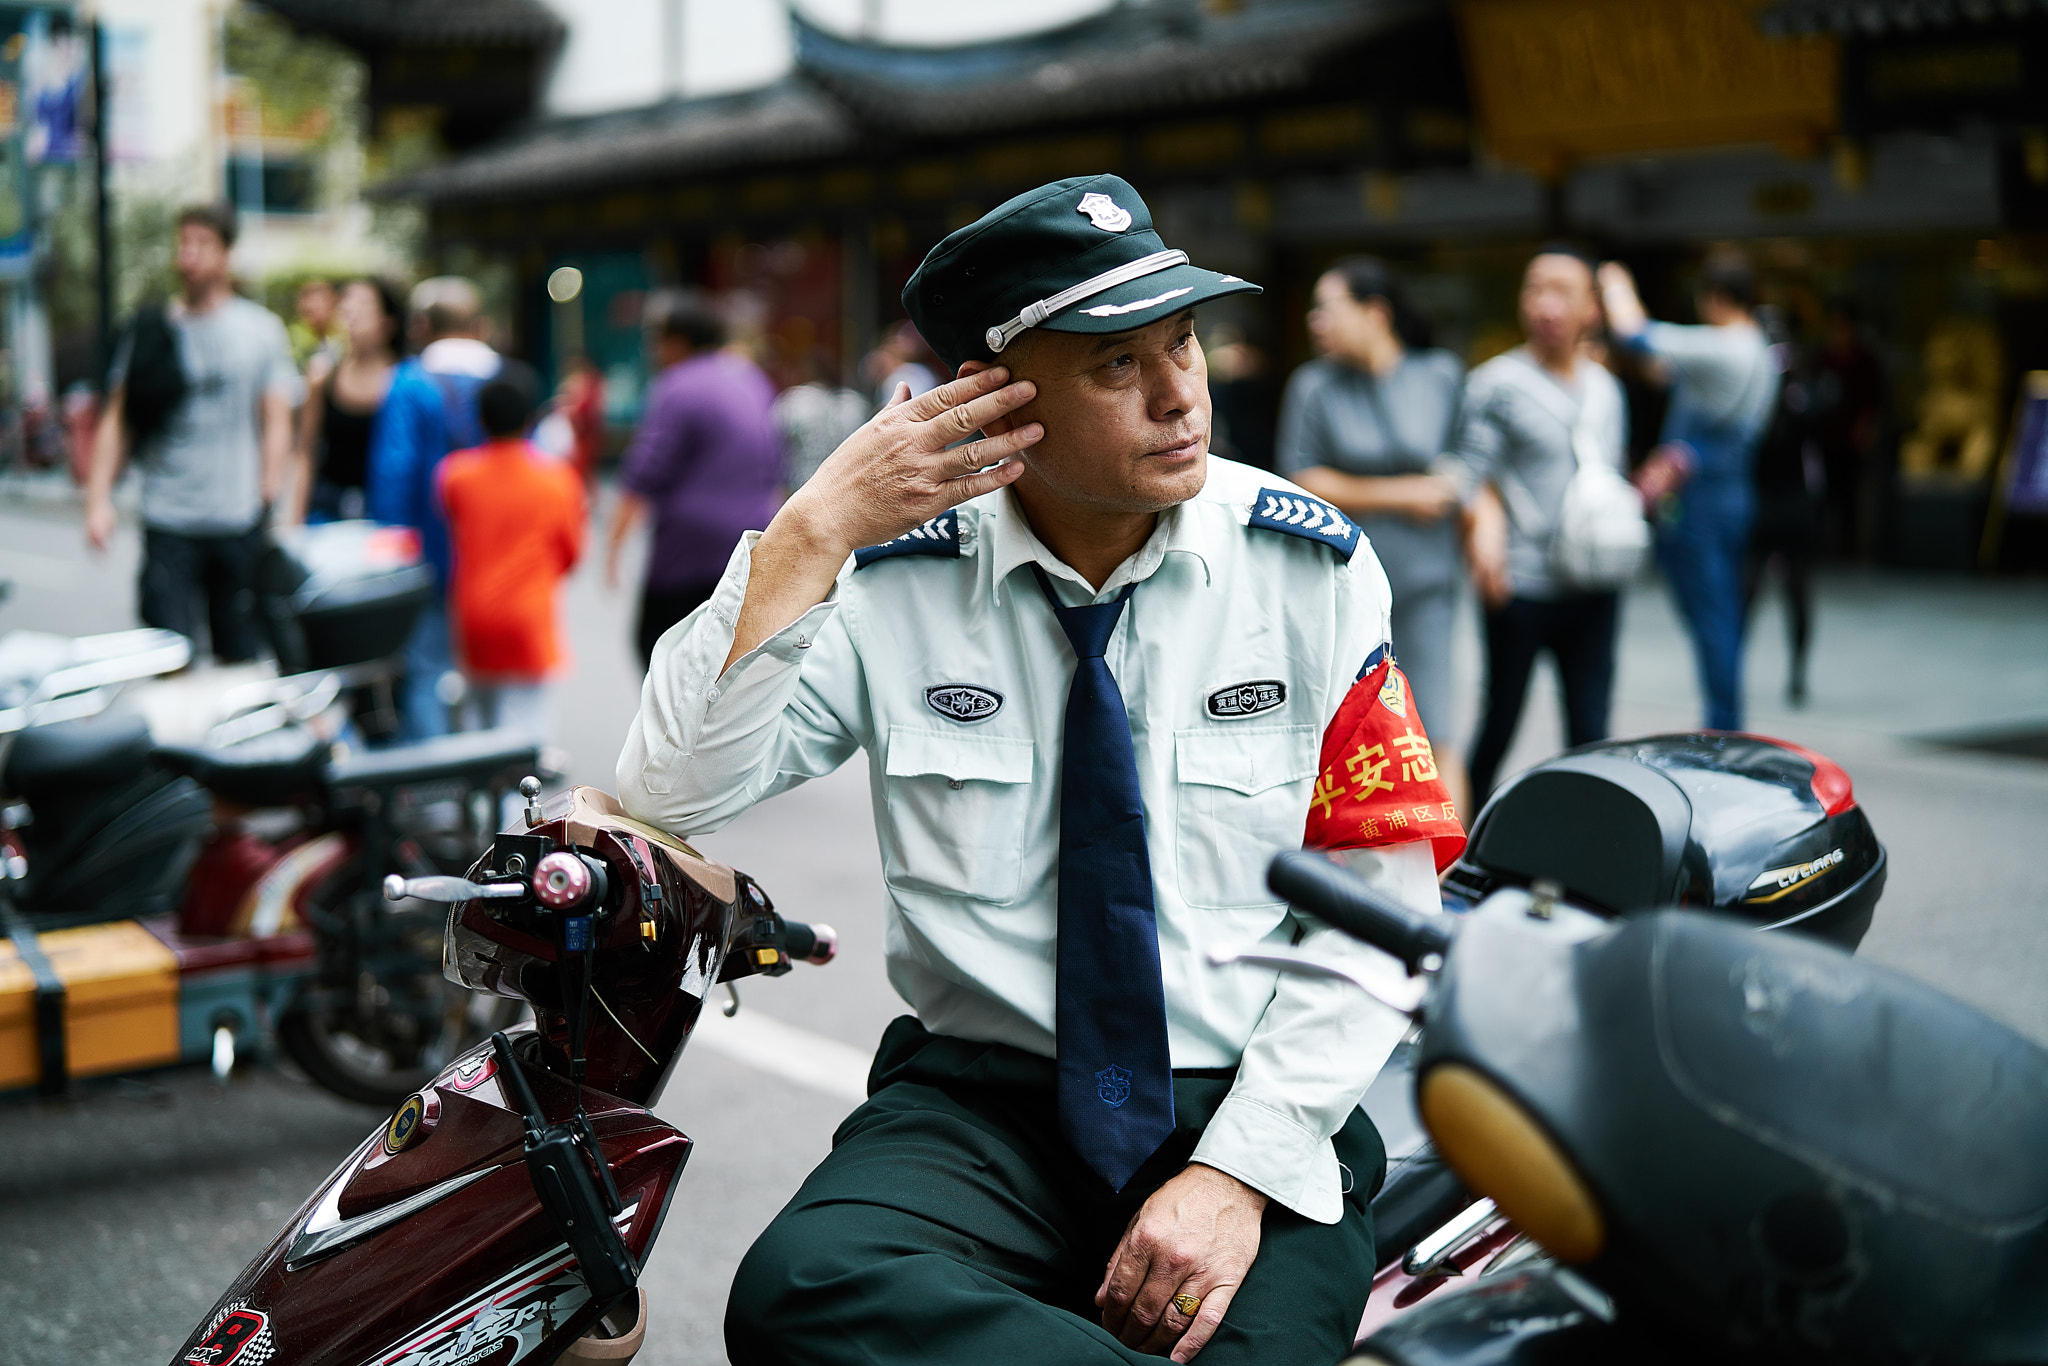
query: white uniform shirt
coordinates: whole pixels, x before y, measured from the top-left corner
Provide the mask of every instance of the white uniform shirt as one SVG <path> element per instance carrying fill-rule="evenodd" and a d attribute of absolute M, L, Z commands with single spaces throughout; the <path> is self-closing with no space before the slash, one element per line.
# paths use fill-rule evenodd
<path fill-rule="evenodd" d="M 1203 493 L 1161 514 L 1153 536 L 1096 591 L 1040 543 L 1007 488 L 957 509 L 958 559 L 909 554 L 843 570 L 831 596 L 720 674 L 746 589 L 753 533 L 738 548 L 710 600 L 660 640 L 616 773 L 627 812 L 685 836 L 713 832 L 746 808 L 867 751 L 887 894 L 886 962 L 891 982 L 931 1031 L 1054 1055 L 1059 763 L 1074 654 L 1028 566 L 1041 565 L 1066 605 L 1107 601 L 1136 581 L 1105 656 L 1127 705 L 1146 819 L 1172 1066 L 1238 1069 L 1238 1077 L 1193 1154 L 1311 1219 L 1336 1222 L 1345 1185 L 1330 1142 L 1402 1034 L 1406 1021 L 1347 985 L 1205 962 L 1209 946 L 1297 942 L 1324 958 L 1370 964 L 1379 955 L 1331 928 L 1294 914 L 1264 886 L 1272 853 L 1300 846 L 1324 732 L 1367 656 L 1388 638 L 1389 589 L 1364 539 L 1348 562 L 1329 545 L 1246 524 L 1258 490 L 1294 486 L 1212 455 Z M 1356 854 L 1353 866 L 1408 905 L 1434 910 L 1438 897 L 1427 843 Z M 1234 713 L 1211 695 L 1256 698 L 1251 714 Z"/>

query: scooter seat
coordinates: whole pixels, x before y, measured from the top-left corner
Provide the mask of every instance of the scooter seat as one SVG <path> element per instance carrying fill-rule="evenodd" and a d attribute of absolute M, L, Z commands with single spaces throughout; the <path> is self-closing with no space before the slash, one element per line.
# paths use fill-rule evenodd
<path fill-rule="evenodd" d="M 21 732 L 14 741 L 0 778 L 9 793 L 35 804 L 39 799 L 62 798 L 97 791 L 130 779 L 149 760 L 153 747 L 148 727 L 141 717 L 104 715 L 34 727 Z"/>
<path fill-rule="evenodd" d="M 156 752 L 165 765 L 190 777 L 222 800 L 246 807 L 284 806 L 320 786 L 330 749 L 309 732 L 293 727 L 267 733 L 232 746 L 218 748 L 166 746 Z"/>
<path fill-rule="evenodd" d="M 351 753 L 331 764 L 327 774 L 330 788 L 384 789 L 408 784 L 452 780 L 483 784 L 518 769 L 521 774 L 532 772 L 539 764 L 539 747 L 526 733 L 506 728 L 453 734 L 413 744 Z"/>

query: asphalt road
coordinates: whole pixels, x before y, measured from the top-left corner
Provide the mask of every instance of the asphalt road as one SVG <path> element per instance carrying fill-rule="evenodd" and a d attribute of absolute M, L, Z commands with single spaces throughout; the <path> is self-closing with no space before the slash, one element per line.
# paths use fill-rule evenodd
<path fill-rule="evenodd" d="M 2037 986 L 2048 943 L 2039 849 L 2048 820 L 2048 763 L 1930 744 L 1927 739 L 2019 726 L 2048 729 L 2048 586 L 1866 575 L 1825 578 L 1810 705 L 1796 712 L 1776 700 L 1784 663 L 1774 607 L 1759 617 L 1751 674 L 1752 728 L 1805 742 L 1843 762 L 1891 855 L 1891 881 L 1865 953 L 1932 981 L 2048 1043 L 2048 997 Z M 336 1100 L 271 1066 L 216 1087 L 204 1073 L 180 1072 L 90 1089 L 60 1108 L 0 1099 L 0 1364 L 160 1365 L 233 1276 L 325 1173 L 384 1116 Z M 646 1271 L 654 1323 L 640 1362 L 660 1366 L 723 1362 L 719 1325 L 730 1275 L 741 1253 L 817 1160 L 857 1094 L 862 1056 L 899 1006 L 881 973 L 881 891 L 863 768 L 854 767 L 767 804 L 699 843 L 706 853 L 753 873 L 790 915 L 833 922 L 843 934 L 838 964 L 746 986 L 739 1019 L 713 1022 L 685 1056 L 659 1110 L 698 1141 L 663 1238 Z M 133 538 L 99 561 L 83 555 L 69 508 L 0 504 L 0 574 L 18 589 L 0 609 L 0 627 L 82 631 L 131 625 Z M 576 667 L 562 688 L 557 726 L 576 780 L 609 787 L 612 759 L 637 695 L 638 671 L 625 643 L 631 603 L 586 566 L 568 593 Z M 1698 719 L 1688 656 L 1660 588 L 1648 584 L 1627 602 L 1616 723 L 1622 732 L 1685 727 Z M 1556 705 L 1544 674 L 1510 768 L 1556 749 Z M 1469 716 L 1478 662 L 1466 631 L 1457 693 Z"/>

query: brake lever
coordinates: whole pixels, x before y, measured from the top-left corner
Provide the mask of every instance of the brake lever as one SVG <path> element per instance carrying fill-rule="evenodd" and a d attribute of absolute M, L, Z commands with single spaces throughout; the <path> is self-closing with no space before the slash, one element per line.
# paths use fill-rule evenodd
<path fill-rule="evenodd" d="M 476 883 L 458 876 L 440 875 L 410 878 L 394 873 L 384 878 L 383 891 L 387 900 L 396 901 L 411 898 L 452 904 L 481 899 L 516 899 L 529 895 L 531 889 L 526 881 Z"/>

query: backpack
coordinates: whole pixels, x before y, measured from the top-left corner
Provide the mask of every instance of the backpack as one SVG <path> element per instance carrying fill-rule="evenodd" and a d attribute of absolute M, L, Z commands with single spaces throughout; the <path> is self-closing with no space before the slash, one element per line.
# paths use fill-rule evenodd
<path fill-rule="evenodd" d="M 1605 415 L 1614 395 L 1612 388 L 1588 382 L 1575 414 L 1564 411 L 1562 394 L 1548 382 L 1520 386 L 1568 426 L 1576 466 L 1562 497 L 1558 513 L 1547 532 L 1547 554 L 1551 567 L 1567 585 L 1585 591 L 1609 591 L 1624 585 L 1641 569 L 1651 547 L 1651 531 L 1645 516 L 1640 493 L 1602 456 L 1597 444 L 1598 419 Z M 1532 531 L 1527 517 L 1517 516 L 1526 531 Z M 1516 357 L 1534 371 L 1534 364 Z"/>
<path fill-rule="evenodd" d="M 123 420 L 130 434 L 131 448 L 138 451 L 162 431 L 187 394 L 189 388 L 176 337 L 164 304 L 147 304 L 138 309 L 128 326 L 128 359 L 124 379 Z"/>

